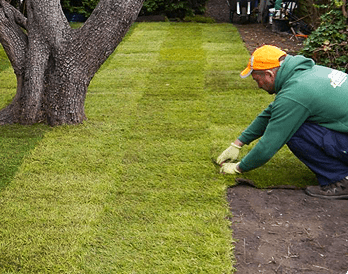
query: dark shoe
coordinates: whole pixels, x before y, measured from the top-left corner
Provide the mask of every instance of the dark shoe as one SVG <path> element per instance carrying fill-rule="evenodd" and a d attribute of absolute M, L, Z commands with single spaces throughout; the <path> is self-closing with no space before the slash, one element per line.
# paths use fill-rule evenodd
<path fill-rule="evenodd" d="M 348 176 L 343 179 L 335 183 L 324 186 L 310 186 L 305 189 L 305 192 L 309 195 L 315 197 L 331 199 L 348 199 Z"/>

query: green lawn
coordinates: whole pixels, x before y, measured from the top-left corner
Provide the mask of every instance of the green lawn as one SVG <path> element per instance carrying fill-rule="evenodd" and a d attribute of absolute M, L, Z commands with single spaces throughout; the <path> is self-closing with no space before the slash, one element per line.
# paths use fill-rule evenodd
<path fill-rule="evenodd" d="M 87 121 L 81 125 L 50 128 L 44 125 L 27 127 L 15 125 L 0 127 L 0 156 L 5 159 L 1 167 L 0 196 L 0 273 L 185 273 L 232 273 L 234 261 L 232 232 L 227 218 L 230 214 L 226 198 L 226 188 L 234 184 L 234 176 L 222 176 L 212 162 L 272 99 L 267 93 L 260 91 L 252 79 L 240 80 L 239 73 L 247 64 L 249 55 L 240 38 L 237 29 L 231 24 L 160 23 L 140 23 L 134 25 L 124 40 L 95 76 L 89 88 L 86 101 Z M 285 147 L 271 162 L 259 169 L 242 175 L 257 182 L 259 186 L 282 184 L 304 185 L 314 177 Z M 15 92 L 15 78 L 10 67 L 0 72 L 0 107 L 7 105 Z M 249 146 L 241 154 L 247 153 Z"/>

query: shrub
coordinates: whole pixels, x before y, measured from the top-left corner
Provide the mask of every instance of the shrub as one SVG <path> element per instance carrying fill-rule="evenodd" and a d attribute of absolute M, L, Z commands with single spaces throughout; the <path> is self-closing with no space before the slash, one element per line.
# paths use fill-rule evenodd
<path fill-rule="evenodd" d="M 139 15 L 164 15 L 170 18 L 183 18 L 186 16 L 193 16 L 197 14 L 203 14 L 205 11 L 205 5 L 208 0 L 145 0 L 143 7 Z"/>
<path fill-rule="evenodd" d="M 207 17 L 200 15 L 196 15 L 194 16 L 187 16 L 183 18 L 184 23 L 185 22 L 189 22 L 204 23 L 213 23 L 217 22 L 212 18 L 211 17 Z"/>
<path fill-rule="evenodd" d="M 61 2 L 62 8 L 65 13 L 76 13 L 82 15 L 87 18 L 88 18 L 96 6 L 99 2 L 99 0 L 61 0 Z"/>
<path fill-rule="evenodd" d="M 316 29 L 320 24 L 320 16 L 328 11 L 327 7 L 331 0 L 298 0 L 298 6 L 295 10 L 296 15 L 300 18 L 308 25 L 313 29 Z"/>
<path fill-rule="evenodd" d="M 318 64 L 344 71 L 347 71 L 348 65 L 348 46 L 347 39 L 348 35 L 347 18 L 343 15 L 342 8 L 343 3 L 341 1 L 331 0 L 329 5 L 319 6 L 323 8 L 328 8 L 328 12 L 321 16 L 321 24 L 316 30 L 311 33 L 304 43 L 304 46 L 300 53 L 305 56 L 313 58 Z"/>
<path fill-rule="evenodd" d="M 143 7 L 139 15 L 164 15 L 170 18 L 183 18 L 186 16 L 194 16 L 197 14 L 203 14 L 205 11 L 205 5 L 208 0 L 145 0 Z M 82 15 L 88 18 L 100 0 L 61 0 L 61 4 L 64 12 L 67 13 L 77 13 Z"/>

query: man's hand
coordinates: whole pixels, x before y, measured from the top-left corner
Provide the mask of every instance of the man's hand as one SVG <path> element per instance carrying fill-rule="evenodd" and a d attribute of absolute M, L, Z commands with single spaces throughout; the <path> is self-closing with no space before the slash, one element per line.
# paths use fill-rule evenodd
<path fill-rule="evenodd" d="M 220 168 L 220 173 L 227 174 L 238 174 L 242 173 L 237 169 L 237 166 L 240 164 L 238 163 L 223 163 L 221 169 Z"/>
<path fill-rule="evenodd" d="M 217 159 L 217 163 L 220 164 L 224 162 L 229 159 L 229 160 L 233 161 L 237 159 L 240 151 L 241 147 L 233 143 L 232 142 L 231 146 L 226 149 Z"/>

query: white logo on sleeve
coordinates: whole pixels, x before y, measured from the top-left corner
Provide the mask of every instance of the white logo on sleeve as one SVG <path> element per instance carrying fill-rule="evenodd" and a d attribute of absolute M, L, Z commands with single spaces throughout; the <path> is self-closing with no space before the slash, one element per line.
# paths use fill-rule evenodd
<path fill-rule="evenodd" d="M 332 72 L 327 76 L 330 78 L 330 82 L 331 84 L 334 88 L 339 87 L 347 80 L 347 74 L 341 71 L 336 70 L 332 70 Z"/>

